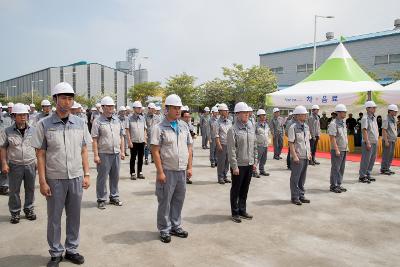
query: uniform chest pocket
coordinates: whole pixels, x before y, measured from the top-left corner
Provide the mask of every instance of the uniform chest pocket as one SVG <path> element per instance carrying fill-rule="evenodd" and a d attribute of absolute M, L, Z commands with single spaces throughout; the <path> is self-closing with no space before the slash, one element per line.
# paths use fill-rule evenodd
<path fill-rule="evenodd" d="M 304 137 L 304 133 L 302 132 L 298 132 L 300 133 L 296 133 L 296 140 L 299 142 L 304 142 L 305 138 Z"/>
<path fill-rule="evenodd" d="M 8 141 L 10 144 L 10 145 L 14 146 L 18 146 L 22 143 L 21 138 L 14 136 L 10 136 L 9 138 L 8 136 Z"/>
<path fill-rule="evenodd" d="M 175 141 L 176 143 L 176 133 L 173 131 L 169 131 L 167 132 L 163 132 L 163 144 L 168 145 L 172 145 Z"/>

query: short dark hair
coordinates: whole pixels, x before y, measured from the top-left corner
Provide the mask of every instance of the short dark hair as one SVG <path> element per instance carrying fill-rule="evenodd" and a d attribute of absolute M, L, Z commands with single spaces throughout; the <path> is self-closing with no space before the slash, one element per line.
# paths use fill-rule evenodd
<path fill-rule="evenodd" d="M 185 113 L 189 113 L 190 115 L 190 112 L 186 110 L 182 110 L 184 111 L 181 111 L 181 117 L 185 117 L 184 116 Z"/>

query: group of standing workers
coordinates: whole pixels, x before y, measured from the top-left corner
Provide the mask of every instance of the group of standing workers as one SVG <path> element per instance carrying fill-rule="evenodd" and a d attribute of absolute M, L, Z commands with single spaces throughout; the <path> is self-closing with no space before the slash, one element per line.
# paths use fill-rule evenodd
<path fill-rule="evenodd" d="M 34 202 L 34 193 L 36 169 L 39 177 L 40 192 L 47 199 L 47 238 L 51 258 L 47 266 L 57 266 L 64 258 L 76 264 L 84 264 L 84 257 L 78 253 L 81 205 L 83 190 L 90 187 L 88 145 L 92 144 L 94 160 L 97 167 L 96 191 L 97 207 L 101 210 L 106 209 L 106 203 L 122 207 L 118 187 L 121 161 L 130 153 L 130 180 L 144 179 L 143 164 L 154 163 L 156 170 L 156 181 L 155 192 L 158 201 L 157 226 L 162 242 L 169 243 L 172 236 L 187 238 L 189 233 L 183 229 L 181 214 L 186 192 L 186 184 L 192 184 L 193 140 L 196 136 L 188 106 L 183 106 L 180 96 L 173 94 L 166 97 L 164 114 L 160 113 L 161 108 L 153 103 L 148 104 L 146 115 L 140 101 L 134 101 L 132 108 L 122 106 L 115 110 L 115 103 L 112 97 L 106 96 L 93 108 L 89 117 L 82 112 L 82 106 L 74 101 L 75 93 L 70 84 L 63 82 L 52 88 L 51 95 L 56 106 L 52 111 L 49 100 L 42 100 L 42 112 L 36 112 L 33 105 L 29 106 L 19 103 L 9 106 L 8 112 L 2 114 L 1 122 L 9 120 L 10 124 L 0 132 L 0 140 L 2 168 L 0 193 L 9 195 L 10 223 L 19 223 L 21 210 L 20 189 L 23 182 L 25 189 L 25 201 L 23 209 L 26 219 L 35 221 Z M 290 180 L 291 201 L 298 206 L 311 201 L 305 197 L 305 184 L 308 165 L 318 165 L 315 155 L 320 133 L 319 106 L 313 105 L 310 116 L 305 106 L 297 106 L 287 119 L 281 118 L 279 108 L 273 108 L 273 117 L 269 123 L 265 109 L 259 109 L 255 112 L 243 101 L 235 105 L 233 114 L 229 113 L 228 105 L 222 103 L 210 108 L 206 107 L 200 121 L 203 149 L 210 149 L 210 163 L 212 168 L 217 168 L 217 182 L 222 185 L 231 183 L 230 200 L 232 220 L 237 223 L 254 218 L 247 210 L 247 197 L 252 177 L 269 176 L 266 165 L 270 134 L 273 140 L 275 161 L 281 159 L 284 134 L 288 137 L 289 146 L 288 167 L 291 171 Z M 347 109 L 342 103 L 335 107 L 336 117 L 328 126 L 331 146 L 331 160 L 330 191 L 337 193 L 347 192 L 342 184 L 348 146 L 345 120 Z M 375 114 L 376 106 L 372 100 L 365 103 L 367 114 L 361 122 L 363 139 L 359 181 L 366 184 L 376 180 L 370 175 L 376 158 L 378 136 Z M 398 110 L 397 105 L 389 105 L 387 118 L 383 123 L 383 157 L 381 167 L 381 174 L 390 175 L 394 173 L 390 168 L 397 135 L 396 118 Z M 66 241 L 61 245 L 61 219 L 64 208 L 66 213 Z M 106 187 L 108 178 L 109 192 Z M 227 178 L 230 170 L 231 179 Z"/>

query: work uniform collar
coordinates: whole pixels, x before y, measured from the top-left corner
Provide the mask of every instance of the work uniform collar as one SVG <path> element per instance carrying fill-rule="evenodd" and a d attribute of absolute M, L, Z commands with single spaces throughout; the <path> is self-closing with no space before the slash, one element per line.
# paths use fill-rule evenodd
<path fill-rule="evenodd" d="M 237 123 L 236 124 L 239 129 L 247 129 L 248 127 L 248 123 L 249 123 L 248 121 L 245 125 L 240 119 L 237 119 Z"/>
<path fill-rule="evenodd" d="M 50 116 L 51 116 L 51 120 L 53 124 L 59 123 L 63 123 L 63 122 L 59 116 L 58 116 L 57 112 L 53 112 Z M 68 122 L 70 122 L 70 123 L 74 124 L 78 121 L 76 121 L 77 117 L 72 115 L 73 114 L 69 114 L 68 117 Z"/>

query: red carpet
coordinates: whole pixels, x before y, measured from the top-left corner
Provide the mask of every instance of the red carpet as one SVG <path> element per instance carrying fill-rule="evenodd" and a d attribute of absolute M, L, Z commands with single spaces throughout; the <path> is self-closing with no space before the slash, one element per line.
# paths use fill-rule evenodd
<path fill-rule="evenodd" d="M 346 159 L 348 161 L 356 162 L 360 162 L 361 160 L 361 154 L 349 153 L 348 152 Z M 328 152 L 317 152 L 316 155 L 317 158 L 323 158 L 330 159 L 330 153 Z M 394 158 L 392 162 L 392 166 L 396 166 L 399 167 L 400 165 L 400 159 Z M 288 149 L 285 147 L 283 147 L 282 151 L 283 153 L 287 153 Z M 269 151 L 273 152 L 273 147 L 271 146 L 269 146 Z M 380 162 L 381 162 L 381 158 L 380 157 L 375 161 Z"/>

